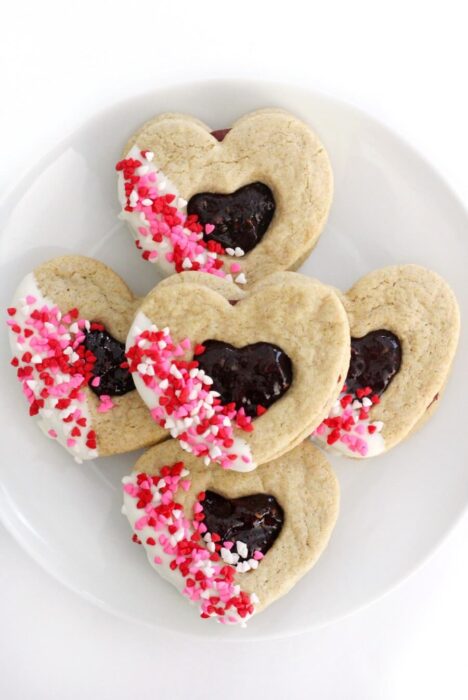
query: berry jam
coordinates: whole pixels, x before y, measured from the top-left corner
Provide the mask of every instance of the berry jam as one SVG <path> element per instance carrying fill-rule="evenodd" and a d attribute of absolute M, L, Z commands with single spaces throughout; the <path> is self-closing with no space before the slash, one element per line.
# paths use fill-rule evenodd
<path fill-rule="evenodd" d="M 276 205 L 273 195 L 269 187 L 259 181 L 244 186 L 230 194 L 225 194 L 205 192 L 193 195 L 188 202 L 187 211 L 189 215 L 197 215 L 199 221 L 202 225 L 211 224 L 215 226 L 214 231 L 204 235 L 205 241 L 214 240 L 221 244 L 224 249 L 240 247 L 246 253 L 253 249 L 261 240 L 268 228 L 274 215 Z"/>
<path fill-rule="evenodd" d="M 287 354 L 278 346 L 264 342 L 260 342 L 239 348 L 224 342 L 215 340 L 207 340 L 202 343 L 205 349 L 203 353 L 195 356 L 200 368 L 213 379 L 212 390 L 219 392 L 222 405 L 234 403 L 237 410 L 243 407 L 247 416 L 254 417 L 258 415 L 282 397 L 291 385 L 293 376 L 292 363 Z"/>
<path fill-rule="evenodd" d="M 375 330 L 360 338 L 351 338 L 351 359 L 346 382 L 347 392 L 355 394 L 357 389 L 371 387 L 374 394 L 381 395 L 388 387 L 390 383 L 401 367 L 402 351 L 398 337 L 388 330 Z"/>
<path fill-rule="evenodd" d="M 98 386 L 93 386 L 89 381 L 89 388 L 97 395 L 121 396 L 135 389 L 133 379 L 128 367 L 125 352 L 125 345 L 116 339 L 104 330 L 92 330 L 87 333 L 83 342 L 86 349 L 92 352 L 96 359 L 92 371 L 93 376 L 101 378 Z"/>
<path fill-rule="evenodd" d="M 243 558 L 250 558 L 257 549 L 264 555 L 269 550 L 278 536 L 282 528 L 284 520 L 284 512 L 278 502 L 273 496 L 261 493 L 232 499 L 226 498 L 218 493 L 208 490 L 202 503 L 204 516 L 204 522 L 210 534 L 216 533 L 221 537 L 220 544 L 229 541 L 233 542 L 240 541 L 246 543 L 248 550 L 248 556 Z"/>
<path fill-rule="evenodd" d="M 211 134 L 214 138 L 220 142 L 222 142 L 227 134 L 231 129 L 229 128 L 224 128 L 226 129 L 221 129 L 212 131 Z"/>

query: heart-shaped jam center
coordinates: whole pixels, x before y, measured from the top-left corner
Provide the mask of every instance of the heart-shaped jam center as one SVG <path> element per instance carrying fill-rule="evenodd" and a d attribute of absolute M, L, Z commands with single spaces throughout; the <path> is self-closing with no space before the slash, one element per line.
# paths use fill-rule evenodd
<path fill-rule="evenodd" d="M 224 342 L 215 340 L 207 340 L 202 343 L 204 351 L 196 356 L 199 366 L 213 381 L 212 390 L 219 392 L 222 405 L 234 403 L 237 409 L 243 408 L 247 416 L 254 417 L 261 413 L 284 395 L 291 385 L 293 376 L 291 359 L 280 347 L 266 342 L 259 342 L 239 348 Z"/>
<path fill-rule="evenodd" d="M 399 370 L 401 365 L 402 351 L 400 342 L 397 336 L 389 331 L 384 329 L 372 331 L 360 338 L 351 338 L 351 358 L 346 383 L 347 391 L 356 394 L 356 390 L 371 387 L 374 394 L 381 395 L 388 387 L 390 383 Z"/>
<path fill-rule="evenodd" d="M 92 379 L 89 383 L 90 389 L 97 395 L 121 396 L 135 389 L 133 379 L 128 367 L 124 344 L 117 340 L 105 330 L 90 330 L 86 335 L 84 342 L 85 348 L 93 353 L 95 360 L 91 373 L 99 379 L 99 384 L 93 385 Z"/>
<path fill-rule="evenodd" d="M 220 243 L 224 249 L 230 249 L 241 248 L 245 254 L 253 249 L 261 240 L 272 220 L 275 210 L 275 200 L 269 187 L 259 181 L 244 186 L 230 194 L 225 194 L 205 192 L 193 195 L 187 205 L 187 211 L 189 215 L 197 215 L 200 222 L 203 226 L 210 224 L 216 228 L 209 234 L 204 234 L 205 241 L 214 240 Z"/>
<path fill-rule="evenodd" d="M 205 524 L 209 533 L 219 535 L 221 546 L 225 542 L 243 542 L 247 547 L 247 551 L 240 559 L 250 559 L 256 550 L 264 554 L 269 550 L 278 536 L 282 528 L 284 520 L 284 513 L 282 508 L 273 496 L 261 493 L 232 499 L 226 498 L 218 493 L 207 490 L 202 504 Z"/>

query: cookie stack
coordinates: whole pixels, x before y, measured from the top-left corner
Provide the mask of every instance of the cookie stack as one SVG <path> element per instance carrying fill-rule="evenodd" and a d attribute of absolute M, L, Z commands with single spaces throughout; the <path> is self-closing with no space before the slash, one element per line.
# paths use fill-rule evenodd
<path fill-rule="evenodd" d="M 450 288 L 436 273 L 412 264 L 384 268 L 367 274 L 345 294 L 295 271 L 312 251 L 326 221 L 332 198 L 332 173 L 326 150 L 308 126 L 282 110 L 266 109 L 244 116 L 229 129 L 214 131 L 193 117 L 166 113 L 146 123 L 129 141 L 117 166 L 120 215 L 128 224 L 139 254 L 165 278 L 143 298 L 137 298 L 117 274 L 97 260 L 71 255 L 44 262 L 22 281 L 7 312 L 13 361 L 28 407 L 44 434 L 64 447 L 79 462 L 148 447 L 123 482 L 123 510 L 133 530 L 133 541 L 144 546 L 151 565 L 193 603 L 201 616 L 227 624 L 242 624 L 287 591 L 313 566 L 328 542 L 338 514 L 339 487 L 322 447 L 353 458 L 372 458 L 392 448 L 426 420 L 438 404 L 457 347 L 459 328 L 458 306 Z"/>

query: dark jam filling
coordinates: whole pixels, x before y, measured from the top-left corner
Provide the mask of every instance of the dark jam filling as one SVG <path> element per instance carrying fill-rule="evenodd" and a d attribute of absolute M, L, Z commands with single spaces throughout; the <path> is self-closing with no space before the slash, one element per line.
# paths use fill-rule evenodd
<path fill-rule="evenodd" d="M 252 557 L 253 553 L 258 550 L 264 554 L 269 550 L 278 536 L 282 528 L 284 520 L 284 513 L 282 508 L 273 496 L 265 494 L 255 494 L 233 499 L 226 498 L 215 492 L 208 490 L 202 503 L 204 516 L 204 522 L 210 534 L 216 533 L 221 537 L 220 545 L 227 541 L 233 542 L 240 541 L 246 543 L 248 550 L 248 556 L 243 559 Z"/>
<path fill-rule="evenodd" d="M 390 331 L 381 329 L 371 332 L 360 338 L 351 338 L 351 356 L 350 365 L 346 381 L 347 392 L 356 394 L 356 390 L 371 387 L 374 394 L 381 395 L 388 387 L 390 383 L 401 367 L 402 352 L 401 345 L 397 336 Z"/>
<path fill-rule="evenodd" d="M 211 134 L 214 138 L 220 142 L 222 142 L 227 134 L 231 129 L 229 128 L 224 128 L 226 129 L 221 129 L 212 131 Z"/>
<path fill-rule="evenodd" d="M 125 345 L 113 337 L 105 330 L 91 330 L 87 333 L 83 343 L 86 349 L 92 352 L 95 358 L 92 373 L 94 377 L 100 377 L 99 386 L 93 386 L 91 380 L 88 387 L 97 395 L 121 396 L 135 389 L 133 379 L 128 367 L 125 351 Z"/>
<path fill-rule="evenodd" d="M 215 227 L 211 234 L 203 234 L 206 241 L 214 240 L 221 244 L 224 249 L 240 247 L 246 253 L 253 249 L 261 240 L 268 228 L 275 212 L 275 200 L 269 187 L 261 182 L 255 182 L 244 186 L 230 194 L 203 192 L 192 196 L 187 205 L 187 211 L 189 215 L 196 215 L 201 225 L 211 224 Z"/>
<path fill-rule="evenodd" d="M 244 408 L 246 415 L 255 417 L 281 398 L 291 385 L 293 376 L 292 363 L 287 354 L 278 346 L 264 342 L 260 342 L 239 348 L 224 342 L 215 340 L 207 340 L 202 343 L 205 349 L 202 354 L 196 356 L 199 366 L 213 381 L 212 390 L 219 392 L 222 405 L 234 403 L 237 409 Z"/>

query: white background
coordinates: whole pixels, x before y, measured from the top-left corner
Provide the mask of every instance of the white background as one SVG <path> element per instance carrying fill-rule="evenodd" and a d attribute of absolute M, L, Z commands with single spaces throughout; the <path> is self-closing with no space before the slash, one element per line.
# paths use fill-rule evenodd
<path fill-rule="evenodd" d="M 438 168 L 463 199 L 468 200 L 468 101 L 467 96 L 468 44 L 461 2 L 425 3 L 407 0 L 307 3 L 307 8 L 292 0 L 277 8 L 270 2 L 237 3 L 185 0 L 163 4 L 155 0 L 65 3 L 45 1 L 3 4 L 0 49 L 0 131 L 4 140 L 0 170 L 0 194 L 7 190 L 40 156 L 89 117 L 112 102 L 164 84 L 211 77 L 255 77 L 299 83 L 348 100 L 380 118 L 414 144 Z M 121 621 L 99 611 L 61 587 L 27 558 L 4 530 L 0 529 L 0 698 L 7 700 L 159 697 L 164 699 L 234 697 L 346 699 L 467 698 L 468 692 L 466 665 L 468 606 L 468 516 L 426 566 L 387 597 L 363 611 L 323 629 L 289 639 L 257 642 L 214 644 L 171 635 Z"/>

